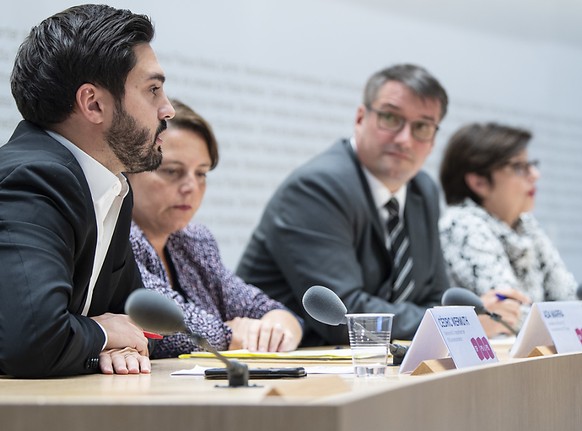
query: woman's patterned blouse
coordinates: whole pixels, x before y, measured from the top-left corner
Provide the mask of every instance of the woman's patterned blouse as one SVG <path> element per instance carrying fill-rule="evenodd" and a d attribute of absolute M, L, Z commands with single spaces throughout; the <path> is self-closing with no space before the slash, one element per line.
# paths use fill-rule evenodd
<path fill-rule="evenodd" d="M 504 222 L 489 214 L 486 210 L 467 198 L 462 204 L 449 207 L 439 222 L 442 246 L 448 273 L 453 286 L 465 287 L 480 295 L 493 288 L 511 287 L 526 293 L 533 302 L 560 300 L 574 300 L 577 287 L 577 283 L 572 274 L 568 271 L 557 250 L 531 214 L 523 214 L 513 229 Z"/>
<path fill-rule="evenodd" d="M 245 317 L 259 319 L 268 312 L 275 309 L 286 309 L 282 304 L 270 298 L 255 286 L 247 284 L 224 266 L 219 254 L 218 246 L 213 236 L 205 226 L 198 224 L 190 224 L 185 228 L 170 235 L 166 247 L 171 257 L 182 293 L 172 288 L 166 271 L 162 262 L 142 231 L 136 224 L 132 223 L 130 238 L 133 250 L 145 288 L 153 289 L 174 300 L 183 310 L 186 323 L 190 330 L 204 337 L 218 350 L 227 350 L 231 340 L 232 332 L 225 322 L 238 317 Z M 175 334 L 158 341 L 151 355 L 152 358 L 175 357 L 180 354 L 200 350 L 186 334 Z"/>

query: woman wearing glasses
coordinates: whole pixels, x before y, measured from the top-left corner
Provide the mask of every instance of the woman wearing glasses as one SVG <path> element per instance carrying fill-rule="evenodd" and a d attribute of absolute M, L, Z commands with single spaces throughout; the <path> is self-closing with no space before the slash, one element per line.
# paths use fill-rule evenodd
<path fill-rule="evenodd" d="M 520 305 L 533 302 L 575 299 L 577 284 L 573 276 L 566 268 L 557 251 L 530 212 L 534 205 L 537 181 L 540 175 L 537 160 L 528 160 L 527 146 L 532 136 L 528 131 L 491 123 L 487 124 L 470 124 L 460 129 L 451 137 L 441 162 L 440 179 L 448 207 L 439 224 L 444 255 L 452 285 L 468 288 L 481 296 L 486 308 L 503 316 L 516 330 L 520 325 Z M 482 322 L 489 336 L 505 332 L 505 327 L 485 318 Z"/>
<path fill-rule="evenodd" d="M 203 336 L 218 350 L 247 349 L 254 351 L 283 351 L 294 350 L 302 338 L 301 322 L 280 303 L 270 298 L 259 289 L 242 281 L 223 265 L 215 239 L 204 225 L 190 222 L 203 200 L 206 188 L 206 175 L 218 164 L 218 148 L 212 129 L 205 120 L 187 106 L 174 100 L 173 105 L 176 113 L 163 135 L 163 162 L 156 171 L 129 175 L 134 194 L 133 222 L 131 232 L 132 248 L 146 288 L 153 289 L 174 300 L 183 310 L 186 324 L 190 330 Z M 152 358 L 171 357 L 199 349 L 187 334 L 176 334 L 159 341 L 152 352 Z"/>

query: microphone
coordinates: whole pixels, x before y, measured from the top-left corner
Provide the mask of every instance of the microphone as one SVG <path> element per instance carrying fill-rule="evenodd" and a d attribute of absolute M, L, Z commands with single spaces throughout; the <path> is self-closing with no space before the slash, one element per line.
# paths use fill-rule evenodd
<path fill-rule="evenodd" d="M 154 331 L 164 335 L 168 335 L 179 332 L 188 334 L 195 344 L 201 347 L 214 355 L 226 365 L 229 387 L 235 387 L 248 386 L 249 372 L 247 365 L 227 358 L 221 354 L 202 336 L 193 332 L 185 325 L 183 312 L 175 302 L 155 291 L 141 288 L 134 291 L 129 295 L 125 305 L 125 311 L 133 321 L 145 330 Z"/>
<path fill-rule="evenodd" d="M 473 292 L 465 288 L 457 287 L 451 287 L 444 292 L 441 302 L 443 306 L 463 305 L 464 306 L 473 306 L 477 315 L 484 314 L 489 316 L 493 320 L 501 324 L 511 332 L 512 334 L 517 335 L 517 331 L 506 322 L 503 319 L 500 315 L 489 311 L 485 308 L 483 303 L 479 296 L 478 296 Z"/>
<path fill-rule="evenodd" d="M 346 315 L 348 310 L 337 294 L 330 289 L 319 285 L 314 285 L 307 290 L 302 299 L 303 307 L 311 317 L 320 322 L 328 325 L 335 326 L 347 323 Z M 393 365 L 400 365 L 406 353 L 408 348 L 402 345 L 389 343 L 389 348 L 393 358 Z M 368 331 L 362 328 L 370 339 L 378 341 L 375 336 Z"/>
<path fill-rule="evenodd" d="M 348 313 L 345 305 L 341 300 L 337 294 L 330 289 L 319 285 L 314 285 L 306 291 L 302 299 L 303 306 L 309 315 L 319 322 L 334 326 L 347 323 L 347 318 L 344 316 Z"/>

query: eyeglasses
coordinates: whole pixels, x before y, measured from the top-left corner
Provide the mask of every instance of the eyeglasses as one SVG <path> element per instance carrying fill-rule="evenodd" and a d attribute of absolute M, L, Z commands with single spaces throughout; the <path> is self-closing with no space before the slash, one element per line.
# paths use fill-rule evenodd
<path fill-rule="evenodd" d="M 163 164 L 153 172 L 163 179 L 168 183 L 180 183 L 189 177 L 190 172 L 185 168 L 181 166 L 167 165 Z M 206 179 L 207 173 L 206 168 L 201 170 L 196 170 L 194 173 L 194 178 L 198 184 L 202 184 L 206 183 Z"/>
<path fill-rule="evenodd" d="M 439 129 L 437 124 L 427 121 L 410 121 L 399 115 L 392 112 L 377 110 L 369 106 L 365 106 L 367 110 L 376 113 L 377 117 L 377 125 L 379 129 L 395 132 L 401 131 L 407 122 L 411 124 L 411 133 L 414 138 L 419 141 L 425 142 L 433 139 Z"/>
<path fill-rule="evenodd" d="M 510 162 L 506 164 L 513 170 L 516 175 L 525 177 L 530 174 L 533 168 L 539 169 L 540 164 L 539 160 L 533 160 L 529 161 L 522 161 Z"/>

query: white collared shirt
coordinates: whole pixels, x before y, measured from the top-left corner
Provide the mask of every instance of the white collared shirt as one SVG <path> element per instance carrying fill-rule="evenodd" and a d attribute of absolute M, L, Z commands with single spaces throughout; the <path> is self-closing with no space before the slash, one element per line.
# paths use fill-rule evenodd
<path fill-rule="evenodd" d="M 391 198 L 395 198 L 399 204 L 399 216 L 402 220 L 406 199 L 407 189 L 406 185 L 402 186 L 394 193 L 393 193 L 376 177 L 364 166 L 360 163 L 362 169 L 366 178 L 376 207 L 385 230 L 386 244 L 387 248 L 390 249 L 390 243 L 387 230 L 388 212 L 387 208 L 385 206 Z M 357 155 L 357 145 L 353 136 L 350 140 L 351 145 L 354 151 Z"/>
<path fill-rule="evenodd" d="M 126 178 L 121 174 L 115 175 L 101 164 L 64 137 L 50 130 L 45 130 L 48 134 L 68 149 L 79 163 L 88 183 L 93 201 L 97 226 L 97 242 L 93 267 L 87 297 L 81 314 L 86 316 L 91 304 L 94 289 L 109 247 L 123 201 L 129 190 Z"/>

